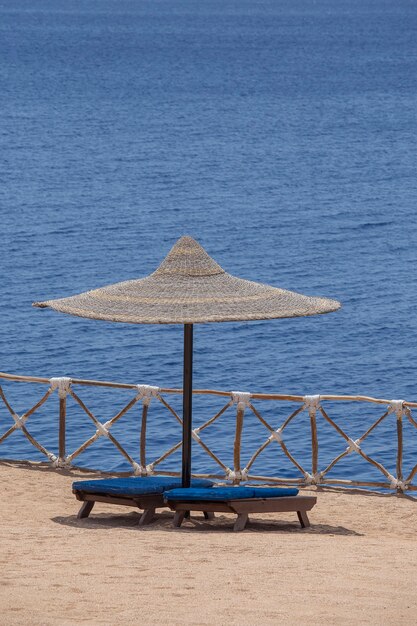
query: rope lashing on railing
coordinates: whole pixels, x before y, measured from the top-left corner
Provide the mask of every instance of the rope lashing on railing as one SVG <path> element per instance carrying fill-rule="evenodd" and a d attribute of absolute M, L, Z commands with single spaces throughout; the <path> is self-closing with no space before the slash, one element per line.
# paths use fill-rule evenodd
<path fill-rule="evenodd" d="M 111 420 L 108 421 L 104 423 L 104 424 L 97 421 L 96 426 L 96 432 L 97 438 L 101 437 L 102 436 L 109 438 L 110 432 L 109 432 L 112 425 L 112 424 Z"/>
<path fill-rule="evenodd" d="M 347 441 L 348 443 L 348 448 L 347 446 L 346 451 L 349 455 L 352 452 L 356 452 L 360 455 L 361 446 L 360 448 L 361 439 L 353 440 L 349 437 Z"/>
<path fill-rule="evenodd" d="M 54 377 L 49 379 L 51 392 L 58 388 L 58 394 L 60 399 L 66 398 L 70 391 L 70 387 L 72 382 L 72 379 L 68 377 Z"/>
<path fill-rule="evenodd" d="M 58 468 L 63 469 L 71 467 L 71 465 L 70 461 L 67 457 L 63 458 L 60 458 L 56 456 L 56 455 L 52 453 L 48 453 L 47 455 L 52 467 L 54 468 Z"/>
<path fill-rule="evenodd" d="M 144 405 L 150 405 L 152 398 L 159 398 L 160 388 L 156 386 L 146 385 L 137 385 L 138 392 L 138 399 L 140 399 Z"/>
<path fill-rule="evenodd" d="M 390 482 L 390 488 L 399 490 L 404 491 L 408 489 L 409 485 L 408 481 L 406 481 L 398 479 L 394 476 L 389 473 L 387 473 L 387 477 Z"/>
<path fill-rule="evenodd" d="M 226 479 L 234 482 L 237 481 L 244 481 L 248 480 L 248 470 L 245 468 L 241 470 L 236 470 L 236 471 L 229 468 L 227 468 L 225 472 L 225 477 Z"/>
<path fill-rule="evenodd" d="M 305 485 L 309 486 L 310 485 L 319 485 L 322 481 L 323 476 L 322 472 L 317 472 L 313 474 L 312 474 L 308 472 L 304 472 Z"/>
<path fill-rule="evenodd" d="M 233 391 L 232 390 L 231 395 L 230 405 L 237 404 L 237 409 L 243 411 L 250 406 L 251 393 L 247 392 Z"/>
<path fill-rule="evenodd" d="M 320 407 L 320 395 L 307 395 L 303 397 L 304 401 L 304 406 L 303 408 L 307 410 L 309 412 L 310 416 L 312 415 L 316 415 L 317 411 Z"/>
<path fill-rule="evenodd" d="M 194 428 L 191 433 L 193 440 L 197 442 L 197 443 L 201 443 L 201 437 L 199 436 L 200 428 Z"/>
<path fill-rule="evenodd" d="M 133 460 L 132 466 L 134 475 L 137 476 L 148 476 L 154 474 L 154 464 L 152 463 L 145 466 L 142 466 L 134 461 Z"/>
<path fill-rule="evenodd" d="M 22 428 L 25 424 L 28 418 L 28 416 L 26 415 L 19 416 L 18 414 L 14 413 L 12 413 L 12 417 L 15 423 L 16 428 L 21 430 Z"/>
<path fill-rule="evenodd" d="M 388 413 L 395 413 L 397 417 L 397 419 L 401 419 L 401 418 L 404 414 L 404 400 L 392 400 L 389 405 L 388 409 Z"/>
<path fill-rule="evenodd" d="M 271 441 L 275 440 L 279 443 L 283 443 L 282 428 L 278 428 L 278 429 L 272 432 L 268 439 L 268 441 Z"/>

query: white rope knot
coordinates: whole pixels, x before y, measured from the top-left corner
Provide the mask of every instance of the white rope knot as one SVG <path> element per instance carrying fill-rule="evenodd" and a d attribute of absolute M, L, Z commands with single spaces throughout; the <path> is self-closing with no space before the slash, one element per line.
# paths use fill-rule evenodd
<path fill-rule="evenodd" d="M 314 479 L 312 474 L 311 474 L 308 472 L 304 472 L 304 476 L 306 485 L 310 485 L 313 484 Z"/>
<path fill-rule="evenodd" d="M 359 453 L 361 449 L 360 446 L 360 439 L 354 440 L 353 440 L 349 438 L 347 441 L 348 443 L 348 448 L 347 446 L 346 451 L 349 454 L 354 451 L 358 453 Z"/>
<path fill-rule="evenodd" d="M 141 399 L 143 404 L 149 406 L 153 397 L 156 398 L 159 396 L 160 388 L 156 386 L 146 385 L 136 385 L 139 392 L 138 396 L 140 400 Z"/>
<path fill-rule="evenodd" d="M 248 470 L 245 468 L 241 470 L 234 471 L 229 468 L 227 468 L 226 473 L 226 479 L 232 481 L 238 481 L 236 480 L 244 481 L 248 480 Z"/>
<path fill-rule="evenodd" d="M 50 387 L 52 391 L 58 388 L 58 394 L 60 399 L 64 398 L 68 395 L 72 381 L 70 377 L 56 377 L 49 380 L 51 387 Z"/>
<path fill-rule="evenodd" d="M 147 475 L 153 475 L 154 473 L 154 463 L 152 463 L 147 465 L 146 464 L 146 469 Z"/>
<path fill-rule="evenodd" d="M 390 488 L 393 489 L 398 489 L 404 491 L 408 489 L 408 482 L 397 479 L 397 478 L 390 474 L 389 473 L 387 477 L 390 482 Z"/>
<path fill-rule="evenodd" d="M 321 483 L 322 481 L 323 476 L 321 472 L 317 472 L 313 474 L 308 473 L 310 472 L 305 472 L 304 474 L 306 485 L 317 485 Z"/>
<path fill-rule="evenodd" d="M 271 441 L 276 440 L 278 443 L 282 443 L 283 439 L 281 427 L 275 431 L 272 431 L 270 436 L 267 441 Z"/>
<path fill-rule="evenodd" d="M 200 428 L 195 428 L 194 430 L 193 428 L 191 435 L 192 433 L 192 438 L 197 442 L 201 442 L 201 439 L 199 435 Z"/>
<path fill-rule="evenodd" d="M 389 408 L 389 412 L 391 413 L 395 413 L 397 417 L 397 419 L 401 419 L 401 418 L 404 413 L 404 400 L 392 400 L 390 403 Z"/>
<path fill-rule="evenodd" d="M 315 416 L 317 411 L 320 407 L 320 395 L 307 395 L 303 397 L 304 403 L 304 408 L 308 411 L 311 416 Z"/>
<path fill-rule="evenodd" d="M 134 475 L 137 476 L 147 476 L 147 471 L 146 467 L 144 467 L 135 462 L 132 463 L 133 471 Z"/>
<path fill-rule="evenodd" d="M 14 413 L 12 415 L 15 425 L 18 429 L 22 429 L 22 428 L 25 424 L 25 423 L 28 418 L 26 415 L 20 416 L 18 414 Z"/>
<path fill-rule="evenodd" d="M 54 468 L 59 468 L 63 469 L 67 468 L 71 466 L 70 459 L 69 461 L 68 457 L 63 458 L 57 457 L 56 456 L 52 454 L 53 455 L 48 455 Z"/>
<path fill-rule="evenodd" d="M 251 393 L 247 392 L 232 391 L 231 394 L 232 398 L 231 399 L 231 404 L 237 404 L 237 409 L 243 411 L 245 410 L 245 408 L 250 406 L 250 403 Z"/>
<path fill-rule="evenodd" d="M 321 472 L 318 472 L 313 475 L 313 480 L 314 484 L 318 485 L 319 484 L 322 482 L 322 478 L 323 476 Z"/>
<path fill-rule="evenodd" d="M 102 436 L 109 437 L 109 432 L 110 428 L 112 425 L 110 421 L 107 422 L 103 424 L 99 423 L 96 424 L 97 427 L 96 434 L 98 438 Z"/>
<path fill-rule="evenodd" d="M 68 394 L 70 390 L 70 386 L 72 382 L 71 378 L 67 377 L 57 377 L 49 379 L 50 385 L 51 390 L 53 391 L 58 388 L 58 394 L 60 399 L 65 399 Z"/>

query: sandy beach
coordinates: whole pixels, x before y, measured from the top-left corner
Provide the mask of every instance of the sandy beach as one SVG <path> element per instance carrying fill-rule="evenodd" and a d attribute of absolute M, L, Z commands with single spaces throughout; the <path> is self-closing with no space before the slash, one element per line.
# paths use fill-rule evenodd
<path fill-rule="evenodd" d="M 2 489 L 0 622 L 5 625 L 146 624 L 244 625 L 265 624 L 414 624 L 417 606 L 414 590 L 417 561 L 417 503 L 407 498 L 351 493 L 319 492 L 317 505 L 310 515 L 312 527 L 301 530 L 293 513 L 255 516 L 244 533 L 232 533 L 232 516 L 219 515 L 214 525 L 199 516 L 175 530 L 171 526 L 171 513 L 165 512 L 151 526 L 138 528 L 138 514 L 133 509 L 97 504 L 89 519 L 77 520 L 78 503 L 70 491 L 72 481 L 86 474 L 67 473 L 3 462 L 0 467 Z"/>

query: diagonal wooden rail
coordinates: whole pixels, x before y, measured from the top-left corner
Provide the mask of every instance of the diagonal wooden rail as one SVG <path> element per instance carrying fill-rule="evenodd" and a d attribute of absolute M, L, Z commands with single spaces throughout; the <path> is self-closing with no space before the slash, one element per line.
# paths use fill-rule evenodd
<path fill-rule="evenodd" d="M 282 484 L 376 487 L 394 490 L 398 493 L 417 491 L 417 486 L 412 482 L 417 474 L 417 458 L 408 475 L 404 476 L 404 418 L 408 421 L 416 435 L 414 446 L 417 455 L 417 422 L 412 413 L 417 403 L 360 396 L 345 396 L 327 395 L 303 396 L 208 390 L 194 390 L 193 394 L 215 396 L 226 399 L 217 412 L 192 432 L 193 439 L 219 468 L 220 474 L 197 474 L 203 476 L 229 480 L 236 484 L 246 480 Z M 6 410 L 6 430 L 0 437 L 0 445 L 18 431 L 56 468 L 71 467 L 74 460 L 104 436 L 130 465 L 134 475 L 147 475 L 155 473 L 178 474 L 161 470 L 160 465 L 182 446 L 180 439 L 148 463 L 147 430 L 151 412 L 151 403 L 157 403 L 165 410 L 167 417 L 182 427 L 182 420 L 168 398 L 182 393 L 181 389 L 162 388 L 146 385 L 139 385 L 70 378 L 46 378 L 0 373 L 0 381 L 47 385 L 47 390 L 42 392 L 37 402 L 21 415 L 17 414 L 0 384 L 0 402 Z M 384 405 L 384 412 L 356 439 L 352 438 L 329 413 L 329 409 L 322 405 L 336 402 L 348 402 Z M 51 452 L 33 436 L 27 425 L 28 421 L 57 391 L 59 402 L 57 429 L 57 450 Z M 395 415 L 396 431 L 394 435 L 396 454 L 394 476 L 382 463 L 363 450 L 363 442 L 391 416 Z M 203 439 L 202 433 L 231 410 L 235 410 L 235 420 L 233 454 L 233 467 L 222 461 Z M 101 422 L 82 399 L 82 387 L 124 389 L 130 396 L 110 420 Z M 294 478 L 258 475 L 252 472 L 255 463 L 268 447 L 277 444 L 279 453 L 289 460 L 298 475 Z M 67 422 L 67 400 L 77 405 L 95 429 L 95 433 L 67 455 L 67 428 L 73 425 Z M 131 454 L 109 430 L 137 405 L 141 406 L 141 414 L 138 450 Z M 359 455 L 362 459 L 380 473 L 381 480 L 357 480 L 354 476 L 341 479 L 328 476 L 332 469 L 352 453 Z M 306 412 L 309 419 L 309 443 L 311 447 L 311 466 L 306 470 L 306 459 L 296 460 L 299 455 L 290 439 L 286 441 L 287 427 Z M 328 459 L 323 467 L 319 467 L 319 443 L 321 420 L 330 426 L 337 439 L 346 445 L 345 449 L 333 458 Z M 258 422 L 266 431 L 265 438 L 251 454 L 246 464 L 242 464 L 242 439 L 248 420 Z M 277 429 L 262 415 L 260 407 L 265 400 L 295 404 L 294 408 Z M 0 428 L 3 423 L 3 413 L 0 411 Z"/>

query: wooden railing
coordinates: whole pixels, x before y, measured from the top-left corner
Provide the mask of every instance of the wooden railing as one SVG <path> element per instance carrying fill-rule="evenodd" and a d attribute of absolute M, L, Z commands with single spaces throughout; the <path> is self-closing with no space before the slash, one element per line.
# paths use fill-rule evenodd
<path fill-rule="evenodd" d="M 213 415 L 193 431 L 193 439 L 220 469 L 220 473 L 197 474 L 203 476 L 232 481 L 235 485 L 247 480 L 281 484 L 375 487 L 394 490 L 398 493 L 417 490 L 413 481 L 417 472 L 417 446 L 413 440 L 411 469 L 405 476 L 403 466 L 405 441 L 403 427 L 406 420 L 417 437 L 417 422 L 411 413 L 417 403 L 400 400 L 390 400 L 359 396 L 321 395 L 309 396 L 232 392 L 200 389 L 192 392 L 197 396 L 207 395 L 220 398 L 222 404 Z M 6 430 L 0 436 L 0 445 L 18 430 L 56 468 L 74 467 L 74 460 L 102 437 L 106 437 L 130 465 L 134 475 L 147 475 L 156 473 L 174 475 L 179 472 L 162 471 L 159 466 L 182 446 L 180 439 L 150 462 L 147 457 L 147 426 L 151 403 L 159 403 L 171 419 L 182 425 L 182 419 L 172 405 L 171 396 L 182 394 L 182 389 L 161 388 L 149 386 L 67 378 L 44 378 L 0 373 L 0 380 L 46 385 L 47 389 L 35 403 L 20 416 L 16 412 L 0 384 L 0 400 L 5 410 L 0 410 L 0 429 L 5 425 Z M 384 406 L 382 414 L 377 416 L 359 437 L 353 439 L 330 415 L 326 405 L 341 402 L 360 403 Z M 101 423 L 80 396 L 82 387 L 110 388 L 127 391 L 129 398 L 110 420 Z M 59 396 L 59 416 L 57 432 L 57 450 L 51 451 L 31 434 L 28 421 L 54 394 Z M 230 410 L 235 410 L 234 428 L 233 467 L 222 461 L 204 440 L 202 433 Z M 141 411 L 138 458 L 131 454 L 110 431 L 114 424 L 139 404 Z M 386 426 L 389 416 L 395 417 L 395 428 L 390 436 L 384 435 L 384 443 L 395 455 L 395 474 L 363 449 L 363 442 L 379 427 Z M 252 471 L 255 462 L 270 445 L 275 445 L 295 469 L 298 476 L 294 477 L 258 475 Z M 67 427 L 71 429 L 71 423 L 67 423 L 67 404 L 69 400 L 77 404 L 96 431 L 72 452 L 67 453 Z M 332 469 L 352 453 L 357 454 L 380 474 L 380 480 L 358 480 L 353 477 L 333 478 L 328 475 Z M 309 446 L 311 450 L 311 464 L 307 470 L 305 461 L 297 460 L 294 441 L 289 445 L 286 436 L 289 424 L 306 412 L 309 418 Z M 346 447 L 338 454 L 320 465 L 319 460 L 320 428 L 317 419 L 319 415 Z M 242 438 L 246 425 L 256 420 L 266 431 L 261 443 L 255 448 L 246 463 L 242 463 Z M 277 401 L 293 408 L 277 429 L 269 423 L 260 408 L 263 401 Z"/>

